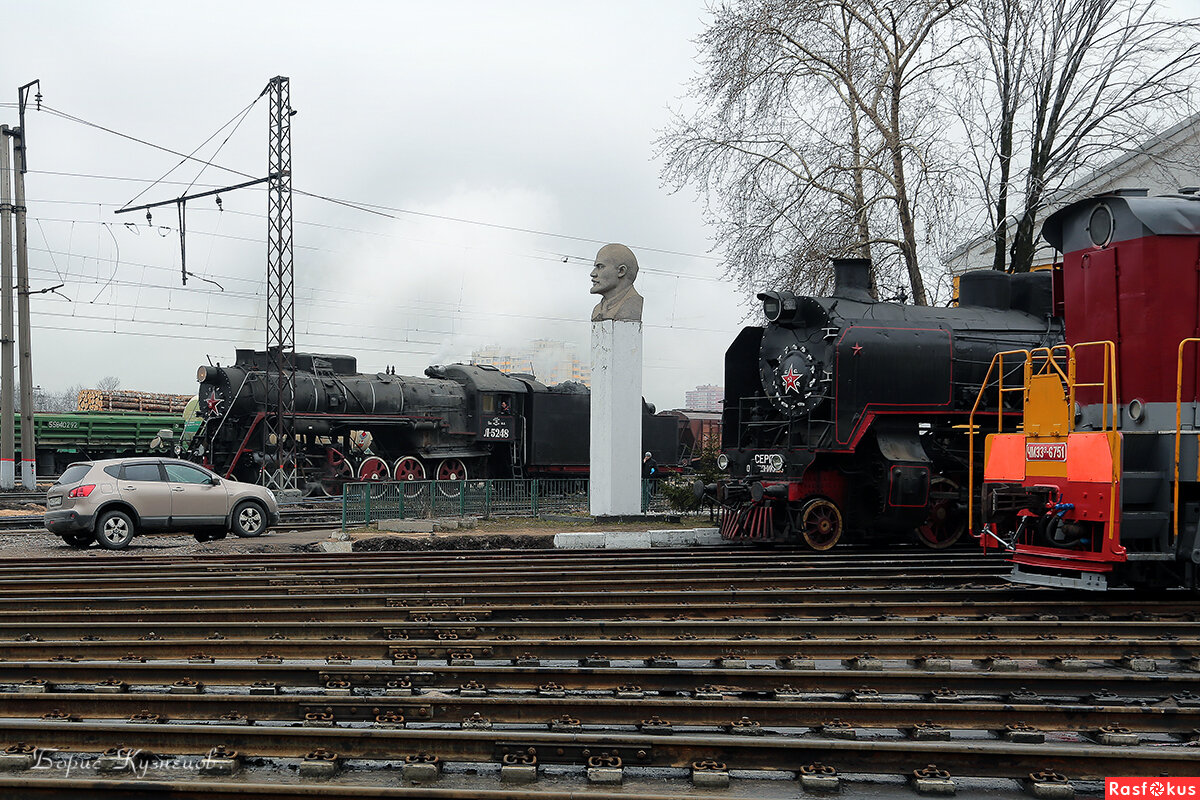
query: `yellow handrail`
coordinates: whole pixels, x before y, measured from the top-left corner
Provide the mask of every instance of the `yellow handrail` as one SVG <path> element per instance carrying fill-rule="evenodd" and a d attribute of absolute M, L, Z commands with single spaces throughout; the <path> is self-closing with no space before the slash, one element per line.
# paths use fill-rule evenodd
<path fill-rule="evenodd" d="M 1186 346 L 1193 343 L 1200 343 L 1200 338 L 1185 338 L 1179 343 L 1177 356 L 1176 397 L 1176 424 L 1174 444 L 1174 467 L 1173 476 L 1174 480 L 1172 522 L 1172 545 L 1178 539 L 1179 529 L 1180 457 L 1182 412 L 1182 395 L 1183 357 Z"/>
<path fill-rule="evenodd" d="M 1110 520 L 1116 519 L 1116 488 L 1120 473 L 1120 452 L 1113 439 L 1117 436 L 1117 381 L 1115 344 L 1110 341 L 1094 341 L 1074 345 L 1062 344 L 1025 350 L 1002 351 L 994 356 L 983 381 L 969 417 L 968 473 L 971 490 L 968 495 L 968 519 L 974 524 L 974 460 L 975 416 L 992 379 L 993 371 L 999 368 L 997 383 L 999 393 L 997 431 L 1001 433 L 1003 425 L 1003 400 L 1005 391 L 1027 390 L 1033 376 L 1035 359 L 1042 359 L 1037 366 L 1038 374 L 1057 373 L 1067 387 L 1069 412 L 1067 422 L 1068 434 L 1074 430 L 1074 413 L 1077 386 L 1101 388 L 1101 431 L 1110 437 L 1110 450 L 1114 455 L 1110 484 Z M 1077 351 L 1082 348 L 1098 348 L 1102 350 L 1101 382 L 1077 383 Z M 1021 355 L 1024 361 L 1023 386 L 1010 389 L 1003 388 L 1005 355 Z M 1065 372 L 1059 361 L 1061 357 L 1066 363 Z M 1113 533 L 1110 525 L 1109 536 Z"/>
<path fill-rule="evenodd" d="M 1022 355 L 1025 373 L 1029 371 L 1030 351 L 1022 349 L 998 352 L 993 356 L 979 390 L 968 420 L 968 525 L 974 525 L 974 450 L 974 443 L 976 430 L 975 417 L 992 378 L 993 371 L 998 368 L 997 384 L 998 388 L 997 418 L 997 432 L 1002 431 L 1004 400 L 1004 355 Z M 1024 383 L 1028 382 L 1026 377 Z"/>

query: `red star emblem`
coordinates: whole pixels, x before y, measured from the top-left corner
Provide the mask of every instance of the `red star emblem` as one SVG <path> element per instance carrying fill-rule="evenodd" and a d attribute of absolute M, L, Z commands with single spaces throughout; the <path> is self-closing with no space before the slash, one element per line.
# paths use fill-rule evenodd
<path fill-rule="evenodd" d="M 798 384 L 802 376 L 800 373 L 796 372 L 793 366 L 789 366 L 788 370 L 780 376 L 783 383 L 785 392 L 799 392 Z"/>
<path fill-rule="evenodd" d="M 855 343 L 852 347 L 853 355 L 856 356 L 862 351 L 863 347 L 859 344 Z"/>
<path fill-rule="evenodd" d="M 212 393 L 207 397 L 205 402 L 209 415 L 214 415 L 218 413 L 221 398 L 216 393 Z"/>

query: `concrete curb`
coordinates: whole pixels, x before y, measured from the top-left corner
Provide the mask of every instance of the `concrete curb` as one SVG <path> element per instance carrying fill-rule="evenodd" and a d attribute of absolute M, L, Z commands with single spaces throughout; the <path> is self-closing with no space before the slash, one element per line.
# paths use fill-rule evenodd
<path fill-rule="evenodd" d="M 724 543 L 717 528 L 706 528 L 655 530 L 628 532 L 576 532 L 555 534 L 553 541 L 555 549 L 644 549 L 666 547 L 718 546 Z"/>

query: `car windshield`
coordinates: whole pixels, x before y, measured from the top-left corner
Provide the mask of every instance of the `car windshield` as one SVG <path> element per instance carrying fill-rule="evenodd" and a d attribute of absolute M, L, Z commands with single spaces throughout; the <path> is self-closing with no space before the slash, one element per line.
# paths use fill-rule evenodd
<path fill-rule="evenodd" d="M 90 471 L 92 464 L 72 464 L 62 474 L 56 482 L 56 485 L 66 485 L 78 482 Z"/>

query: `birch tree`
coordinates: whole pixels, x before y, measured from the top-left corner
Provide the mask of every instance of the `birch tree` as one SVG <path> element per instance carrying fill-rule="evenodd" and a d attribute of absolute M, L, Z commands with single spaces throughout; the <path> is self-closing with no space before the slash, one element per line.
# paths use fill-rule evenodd
<path fill-rule="evenodd" d="M 968 148 L 966 162 L 974 165 L 979 194 L 987 209 L 987 221 L 995 245 L 994 268 L 1028 272 L 1035 257 L 1037 225 L 1049 199 L 1070 183 L 1115 158 L 1134 149 L 1194 111 L 1194 88 L 1200 56 L 1195 23 L 1161 19 L 1155 0 L 978 0 L 963 7 L 960 21 L 970 35 L 971 49 L 978 60 L 963 59 L 964 70 L 958 86 L 976 89 L 971 98 L 959 104 Z"/>
<path fill-rule="evenodd" d="M 932 191 L 948 166 L 941 164 L 936 83 L 956 46 L 948 20 L 960 0 L 819 0 L 805 4 L 783 0 L 742 0 L 715 8 L 713 23 L 700 38 L 702 73 L 693 86 L 694 114 L 682 115 L 660 141 L 664 180 L 678 188 L 693 184 L 704 196 L 731 274 L 749 286 L 770 282 L 806 290 L 828 287 L 827 259 L 837 255 L 871 255 L 878 270 L 889 268 L 904 281 L 914 303 L 927 304 L 928 295 L 920 266 L 921 191 Z"/>

